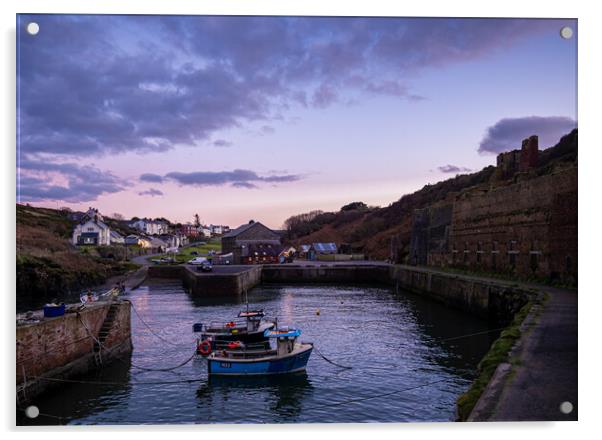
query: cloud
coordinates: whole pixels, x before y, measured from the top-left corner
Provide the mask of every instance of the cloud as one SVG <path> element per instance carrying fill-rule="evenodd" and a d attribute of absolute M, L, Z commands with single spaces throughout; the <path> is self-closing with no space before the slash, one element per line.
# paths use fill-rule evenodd
<path fill-rule="evenodd" d="M 440 172 L 447 173 L 453 173 L 470 172 L 471 170 L 470 168 L 447 164 L 449 165 L 445 165 L 437 167 L 437 168 Z"/>
<path fill-rule="evenodd" d="M 17 199 L 21 202 L 34 202 L 56 200 L 61 200 L 74 203 L 94 201 L 101 195 L 119 192 L 125 189 L 125 182 L 109 172 L 101 170 L 92 166 L 81 166 L 74 163 L 56 163 L 32 159 L 26 159 L 19 162 L 20 170 L 17 183 Z"/>
<path fill-rule="evenodd" d="M 267 183 L 280 183 L 293 182 L 302 179 L 301 175 L 292 174 L 261 176 L 252 170 L 237 169 L 232 171 L 224 171 L 214 172 L 204 171 L 184 173 L 185 172 L 170 172 L 164 176 L 164 180 L 171 180 L 181 185 L 202 186 L 219 186 L 229 184 L 234 187 L 241 188 L 257 188 L 256 183 L 266 182 Z"/>
<path fill-rule="evenodd" d="M 233 145 L 233 143 L 222 139 L 218 139 L 213 142 L 213 145 L 216 147 L 229 147 Z"/>
<path fill-rule="evenodd" d="M 577 127 L 577 122 L 569 117 L 557 116 L 542 117 L 538 116 L 528 116 L 530 117 L 512 118 L 508 118 L 502 119 L 492 126 L 488 128 L 484 137 L 481 141 L 478 150 L 481 153 L 498 153 L 515 149 L 520 148 L 522 140 L 532 135 L 538 135 L 540 148 L 545 148 L 555 145 L 562 136 L 573 129 Z"/>
<path fill-rule="evenodd" d="M 263 125 L 260 129 L 260 133 L 263 135 L 269 135 L 275 133 L 275 129 L 271 126 L 267 125 Z"/>
<path fill-rule="evenodd" d="M 231 184 L 231 186 L 237 188 L 254 189 L 258 189 L 258 186 L 248 182 L 235 182 Z"/>
<path fill-rule="evenodd" d="M 160 183 L 163 181 L 163 177 L 157 174 L 149 173 L 145 173 L 141 175 L 140 174 L 139 180 L 145 182 Z"/>
<path fill-rule="evenodd" d="M 149 189 L 138 193 L 138 195 L 143 196 L 149 196 L 153 197 L 158 196 L 163 196 L 164 194 L 162 191 L 152 188 Z"/>
<path fill-rule="evenodd" d="M 105 16 L 35 15 L 42 30 L 34 39 L 25 32 L 25 24 L 33 18 L 24 15 L 19 17 L 19 33 L 20 147 L 23 155 L 40 152 L 78 157 L 129 152 L 165 151 L 179 145 L 198 146 L 219 131 L 255 121 L 270 121 L 291 104 L 310 105 L 323 108 L 338 102 L 349 102 L 353 93 L 382 94 L 416 100 L 421 97 L 411 93 L 408 82 L 413 70 L 470 60 L 499 50 L 530 34 L 556 32 L 559 24 L 553 20 L 490 19 L 436 19 L 327 17 Z"/>

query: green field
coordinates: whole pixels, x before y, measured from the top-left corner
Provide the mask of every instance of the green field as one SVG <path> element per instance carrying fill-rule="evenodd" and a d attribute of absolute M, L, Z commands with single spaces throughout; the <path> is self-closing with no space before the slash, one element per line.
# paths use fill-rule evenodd
<path fill-rule="evenodd" d="M 198 256 L 207 256 L 208 252 L 212 250 L 218 253 L 222 252 L 221 251 L 221 239 L 215 238 L 202 245 L 194 245 L 182 248 L 179 249 L 179 253 L 175 255 L 177 263 L 182 263 L 187 261 Z M 158 255 L 153 257 L 149 257 L 149 260 L 152 260 L 156 258 L 160 258 Z M 199 255 L 192 255 L 192 252 L 197 252 Z M 172 256 L 171 254 L 168 256 Z"/>

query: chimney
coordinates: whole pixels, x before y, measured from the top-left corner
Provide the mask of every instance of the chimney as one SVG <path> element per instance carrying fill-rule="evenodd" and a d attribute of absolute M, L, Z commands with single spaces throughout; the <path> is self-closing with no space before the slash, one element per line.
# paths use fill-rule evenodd
<path fill-rule="evenodd" d="M 519 171 L 524 172 L 537 167 L 538 161 L 539 150 L 538 145 L 538 136 L 533 135 L 528 138 L 523 140 L 520 154 L 520 158 Z"/>

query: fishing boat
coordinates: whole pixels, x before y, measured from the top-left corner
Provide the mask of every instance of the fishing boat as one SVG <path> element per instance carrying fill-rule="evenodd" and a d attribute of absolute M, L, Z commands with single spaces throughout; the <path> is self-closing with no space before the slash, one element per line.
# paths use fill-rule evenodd
<path fill-rule="evenodd" d="M 207 354 L 211 351 L 226 348 L 228 344 L 235 341 L 239 341 L 244 344 L 254 344 L 254 348 L 265 348 L 269 346 L 269 341 L 265 334 L 266 330 L 274 328 L 276 324 L 275 320 L 266 319 L 263 310 L 247 310 L 239 312 L 236 319 L 228 322 L 212 323 L 206 325 L 202 323 L 197 323 L 193 325 L 193 331 L 201 334 L 197 342 L 197 352 L 200 354 Z"/>
<path fill-rule="evenodd" d="M 270 341 L 275 340 L 276 348 L 269 347 L 259 348 L 248 346 L 240 341 L 233 341 L 225 348 L 210 352 L 206 357 L 208 364 L 208 375 L 215 375 L 244 376 L 251 375 L 267 375 L 293 373 L 305 370 L 313 348 L 313 343 L 298 342 L 298 338 L 301 334 L 300 330 L 283 327 L 278 329 L 268 329 L 264 331 L 264 336 Z"/>

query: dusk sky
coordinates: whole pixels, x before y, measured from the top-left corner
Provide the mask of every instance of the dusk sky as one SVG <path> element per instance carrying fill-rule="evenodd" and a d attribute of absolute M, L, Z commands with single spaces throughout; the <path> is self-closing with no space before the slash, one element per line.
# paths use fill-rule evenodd
<path fill-rule="evenodd" d="M 316 209 L 330 211 L 355 200 L 382 207 L 428 184 L 494 164 L 496 153 L 520 147 L 520 140 L 532 134 L 540 135 L 540 149 L 550 146 L 577 125 L 577 24 L 575 20 L 263 17 L 19 15 L 17 26 L 18 111 L 17 202 L 40 206 L 85 209 L 91 205 L 108 215 L 163 217 L 182 222 L 192 221 L 196 212 L 204 222 L 237 226 L 253 218 L 277 229 L 291 215 Z M 559 37 L 562 26 L 571 26 L 576 34 L 569 41 Z M 40 32 L 33 37 L 24 30 L 30 21 L 39 23 Z"/>

